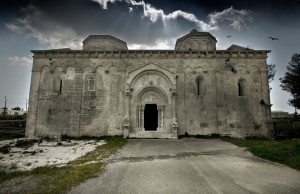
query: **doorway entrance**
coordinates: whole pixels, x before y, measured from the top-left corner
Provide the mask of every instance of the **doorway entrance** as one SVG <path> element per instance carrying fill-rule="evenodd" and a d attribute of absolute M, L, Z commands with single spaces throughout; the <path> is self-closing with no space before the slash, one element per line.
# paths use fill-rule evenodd
<path fill-rule="evenodd" d="M 144 118 L 144 125 L 145 131 L 156 131 L 158 126 L 158 115 L 157 104 L 147 104 L 145 105 Z"/>

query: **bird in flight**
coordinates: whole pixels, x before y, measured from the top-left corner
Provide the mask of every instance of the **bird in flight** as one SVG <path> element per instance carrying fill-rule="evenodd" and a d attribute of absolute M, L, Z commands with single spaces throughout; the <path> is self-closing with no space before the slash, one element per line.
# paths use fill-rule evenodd
<path fill-rule="evenodd" d="M 229 38 L 232 36 L 230 35 L 225 36 L 228 38 Z"/>
<path fill-rule="evenodd" d="M 279 39 L 275 37 L 269 37 L 271 36 L 267 37 L 273 40 L 279 40 Z"/>

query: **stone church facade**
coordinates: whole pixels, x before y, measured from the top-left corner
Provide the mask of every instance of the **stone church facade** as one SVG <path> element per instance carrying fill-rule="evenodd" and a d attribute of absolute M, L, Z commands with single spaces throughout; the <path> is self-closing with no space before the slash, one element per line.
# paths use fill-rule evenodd
<path fill-rule="evenodd" d="M 268 50 L 254 50 L 234 45 L 225 50 L 216 50 L 216 38 L 209 33 L 192 30 L 190 33 L 178 39 L 174 50 L 128 50 L 126 42 L 109 35 L 90 35 L 83 42 L 83 50 L 60 49 L 48 50 L 33 50 L 34 57 L 31 82 L 29 108 L 27 120 L 26 136 L 30 137 L 42 135 L 59 135 L 64 134 L 72 136 L 88 135 L 92 136 L 113 135 L 122 135 L 133 138 L 174 138 L 187 133 L 191 135 L 206 135 L 217 134 L 237 137 L 256 136 L 269 136 L 268 122 L 271 117 L 269 91 L 266 62 Z"/>

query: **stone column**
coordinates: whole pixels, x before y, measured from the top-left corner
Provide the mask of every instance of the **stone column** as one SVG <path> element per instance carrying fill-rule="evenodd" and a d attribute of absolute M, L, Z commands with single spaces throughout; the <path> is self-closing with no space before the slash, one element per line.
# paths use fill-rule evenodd
<path fill-rule="evenodd" d="M 141 127 L 140 120 L 141 117 L 140 112 L 140 105 L 138 105 L 137 108 L 137 126 L 140 131 L 140 125 Z"/>
<path fill-rule="evenodd" d="M 161 123 L 160 127 L 163 128 L 164 126 L 164 106 L 161 106 Z"/>
<path fill-rule="evenodd" d="M 173 89 L 172 92 L 172 117 L 175 118 L 176 118 L 176 100 L 177 94 L 176 89 Z"/>
<path fill-rule="evenodd" d="M 176 100 L 177 94 L 176 89 L 173 89 L 172 92 L 172 117 L 173 115 L 172 119 L 172 123 L 171 132 L 173 137 L 177 137 L 178 135 L 178 126 L 176 114 Z"/>
<path fill-rule="evenodd" d="M 125 103 L 126 107 L 126 114 L 125 112 L 126 115 L 125 116 L 129 118 L 130 112 L 130 105 L 131 91 L 127 90 L 126 91 L 125 93 L 126 97 Z"/>
<path fill-rule="evenodd" d="M 158 116 L 157 114 L 158 118 L 158 124 L 157 128 L 161 128 L 161 118 L 162 120 L 161 115 L 161 107 L 159 104 L 157 107 L 157 112 Z"/>
<path fill-rule="evenodd" d="M 130 121 L 129 117 L 130 113 L 130 102 L 131 92 L 128 90 L 126 90 L 126 102 L 125 100 L 126 107 L 126 111 L 125 115 L 126 114 L 123 120 L 123 137 L 125 138 L 129 137 L 130 129 Z"/>
<path fill-rule="evenodd" d="M 141 105 L 140 114 L 140 129 L 141 131 L 145 131 L 144 126 L 144 112 L 145 106 L 143 105 Z"/>

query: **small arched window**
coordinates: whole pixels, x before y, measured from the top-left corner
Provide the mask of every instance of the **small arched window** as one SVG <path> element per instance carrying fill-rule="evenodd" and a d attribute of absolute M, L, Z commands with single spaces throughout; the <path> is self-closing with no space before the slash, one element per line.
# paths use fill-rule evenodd
<path fill-rule="evenodd" d="M 96 87 L 96 81 L 95 76 L 91 75 L 89 77 L 88 75 L 87 82 L 87 91 L 95 91 Z"/>
<path fill-rule="evenodd" d="M 200 96 L 203 95 L 204 91 L 204 87 L 203 84 L 204 86 L 203 82 L 203 78 L 199 77 L 196 79 L 196 95 Z"/>
<path fill-rule="evenodd" d="M 238 95 L 241 96 L 246 96 L 246 81 L 244 79 L 240 79 L 238 83 Z"/>

